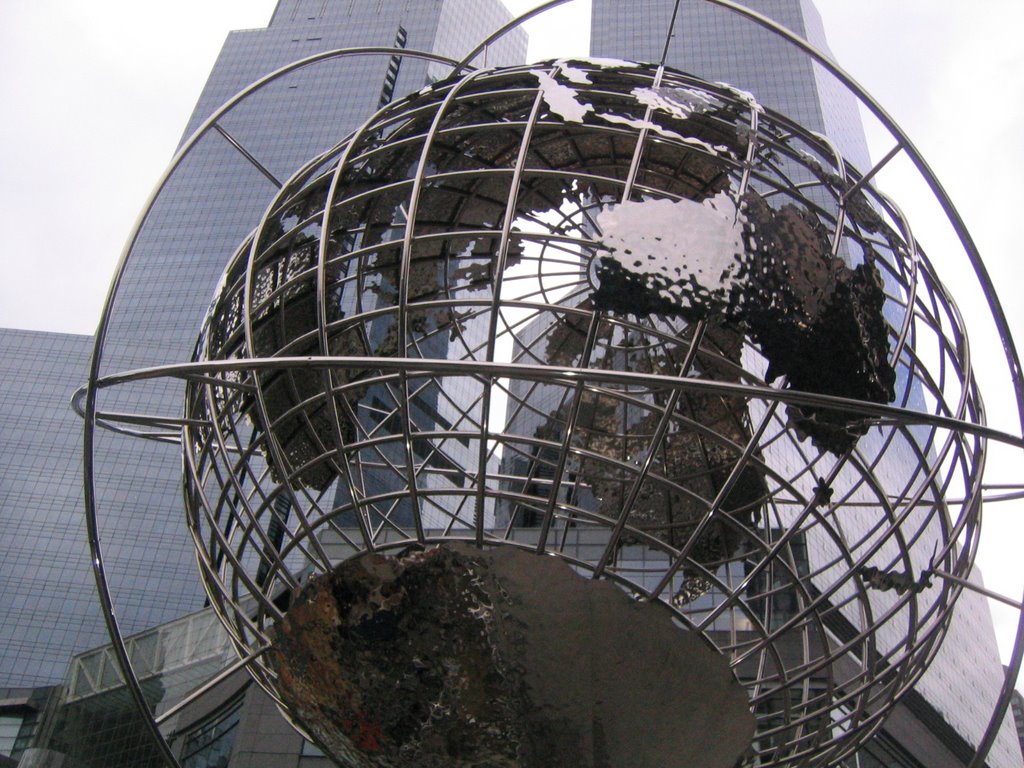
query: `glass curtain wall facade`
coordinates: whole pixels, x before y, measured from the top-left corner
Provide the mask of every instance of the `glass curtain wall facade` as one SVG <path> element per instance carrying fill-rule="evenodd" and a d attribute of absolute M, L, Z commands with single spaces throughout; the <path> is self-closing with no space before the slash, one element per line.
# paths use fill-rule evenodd
<path fill-rule="evenodd" d="M 0 529 L 5 533 L 0 564 L 0 687 L 34 687 L 61 681 L 72 653 L 107 641 L 90 572 L 82 515 L 81 420 L 69 409 L 70 398 L 83 379 L 91 352 L 91 338 L 87 336 L 4 329 L 0 331 L 0 419 L 3 447 L 0 451 Z"/>
<path fill-rule="evenodd" d="M 252 229 L 280 184 L 309 159 L 336 144 L 390 98 L 415 91 L 446 73 L 444 67 L 409 57 L 364 55 L 340 58 L 293 72 L 254 94 L 227 115 L 197 145 L 166 186 L 141 231 L 115 304 L 105 347 L 104 373 L 189 359 L 211 295 L 231 255 Z M 277 68 L 325 50 L 358 47 L 405 48 L 461 56 L 510 17 L 498 0 L 428 0 L 384 0 L 376 3 L 312 0 L 281 0 L 267 28 L 230 33 L 186 130 L 189 136 L 209 114 L 238 91 Z M 115 489 L 98 488 L 98 503 L 114 596 L 128 631 L 136 631 L 202 606 L 193 558 L 180 511 L 179 456 L 173 448 L 103 433 L 97 446 L 98 464 L 141 467 L 146 498 L 122 498 Z M 179 415 L 182 393 L 175 385 L 145 384 L 128 386 L 102 402 L 101 409 Z M 518 34 L 487 51 L 489 63 L 521 61 L 525 54 L 525 37 Z M 135 541 L 162 543 L 141 559 Z M 441 23 L 454 14 L 461 23 Z"/>
<path fill-rule="evenodd" d="M 212 291 L 231 254 L 252 228 L 280 183 L 312 156 L 333 146 L 383 104 L 447 75 L 447 67 L 422 60 L 385 54 L 346 57 L 295 72 L 246 100 L 198 143 L 186 161 L 169 180 L 142 229 L 116 302 L 107 338 L 103 373 L 189 359 Z M 104 643 L 106 633 L 96 601 L 82 514 L 81 423 L 69 407 L 71 394 L 86 380 L 92 337 L 2 330 L 0 340 L 5 384 L 0 396 L 4 435 L 0 520 L 8 539 L 0 563 L 4 588 L 0 597 L 0 686 L 31 687 L 60 682 L 72 654 Z M 458 58 L 511 17 L 499 0 L 382 0 L 370 3 L 347 0 L 280 0 L 267 28 L 230 32 L 185 130 L 186 138 L 221 104 L 250 83 L 289 63 L 331 49 L 366 47 L 423 50 Z M 203 606 L 181 502 L 180 457 L 177 447 L 102 433 L 97 442 L 100 527 L 116 609 L 124 632 L 138 632 L 171 620 Z M 177 416 L 182 407 L 180 390 L 157 385 L 129 387 L 102 401 L 100 408 Z M 490 48 L 475 64 L 515 63 L 525 57 L 525 34 L 519 33 Z"/>
<path fill-rule="evenodd" d="M 752 93 L 759 102 L 832 139 L 846 160 L 865 173 L 871 166 L 856 100 L 833 77 L 795 48 L 762 28 L 725 9 L 701 2 L 680 3 L 674 33 L 668 48 L 666 63 L 711 81 L 722 81 Z M 994 702 L 1003 678 L 991 618 L 985 599 L 967 590 L 960 597 L 950 630 L 934 661 L 905 703 L 918 719 L 927 722 L 956 758 L 966 764 L 983 733 L 990 715 L 983 702 Z M 638 0 L 627 5 L 613 0 L 593 0 L 591 51 L 593 56 L 660 61 L 665 43 L 664 32 L 673 13 L 673 0 Z M 811 0 L 745 0 L 745 5 L 798 33 L 819 49 L 830 54 L 821 19 Z M 907 731 L 889 735 L 883 731 L 860 765 L 917 766 L 910 755 L 902 761 L 892 743 L 907 740 Z M 987 760 L 990 766 L 1022 766 L 1021 753 L 1009 715 Z M 876 470 L 893 481 L 892 487 L 908 487 L 903 468 L 891 462 Z M 825 562 L 830 555 L 825 542 L 806 541 L 808 558 Z M 923 449 L 906 436 L 902 448 L 910 456 Z M 905 395 L 910 408 L 919 395 L 911 388 Z M 873 450 L 869 435 L 859 450 L 869 454 Z"/>

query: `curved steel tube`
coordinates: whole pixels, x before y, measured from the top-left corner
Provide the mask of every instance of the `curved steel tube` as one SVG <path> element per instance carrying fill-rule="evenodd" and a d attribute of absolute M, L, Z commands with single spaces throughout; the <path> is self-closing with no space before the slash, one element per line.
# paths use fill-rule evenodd
<path fill-rule="evenodd" d="M 241 91 L 208 118 L 176 154 L 146 202 L 125 247 L 108 294 L 96 335 L 86 391 L 75 393 L 76 410 L 84 417 L 83 456 L 86 523 L 101 606 L 130 693 L 146 719 L 164 759 L 172 766 L 178 765 L 152 719 L 132 668 L 114 612 L 104 566 L 97 522 L 94 474 L 94 428 L 99 424 L 96 403 L 98 390 L 118 383 L 168 375 L 182 377 L 231 369 L 220 365 L 173 365 L 100 377 L 102 353 L 113 305 L 127 263 L 145 221 L 171 175 L 195 145 L 229 110 L 266 84 L 294 70 L 326 60 L 353 55 L 394 55 L 394 48 L 372 47 L 328 51 L 293 63 L 270 74 Z M 1012 379 L 1021 427 L 1024 432 L 1024 375 L 1001 304 L 976 247 L 950 199 L 916 149 L 886 112 L 850 77 L 821 52 L 779 24 L 730 0 L 703 0 L 732 11 L 775 33 L 814 59 L 860 99 L 898 141 L 897 150 L 905 150 L 939 202 L 958 235 L 992 311 Z M 957 418 L 926 415 L 891 406 L 869 406 L 861 402 L 769 388 L 734 387 L 722 382 L 690 382 L 673 387 L 704 386 L 731 394 L 757 395 L 772 401 L 840 408 L 883 418 L 892 417 L 907 423 L 926 423 L 992 439 L 1024 448 L 1023 438 Z M 1020 616 L 1011 663 L 986 733 L 971 765 L 980 766 L 994 739 L 1012 694 L 1013 683 L 1024 659 L 1024 614 Z M 569 0 L 552 0 L 513 20 L 485 40 L 461 61 L 423 52 L 404 50 L 401 55 L 449 64 L 457 74 L 467 68 L 472 58 L 502 35 L 531 18 Z M 326 368 L 365 365 L 404 372 L 423 369 L 424 360 L 324 358 L 313 363 Z M 587 379 L 615 380 L 614 371 L 557 370 L 558 380 L 578 386 Z M 528 378 L 530 366 L 498 366 L 485 362 L 477 373 L 494 375 L 496 368 Z M 457 363 L 450 372 L 473 371 L 475 364 L 462 361 L 432 361 L 429 368 L 445 368 L 445 363 Z M 274 367 L 311 364 L 306 358 L 276 358 Z M 263 360 L 234 361 L 251 369 L 261 367 Z"/>
<path fill-rule="evenodd" d="M 208 117 L 176 153 L 145 202 L 123 250 L 108 292 L 95 336 L 82 412 L 83 422 L 83 480 L 84 508 L 92 567 L 104 620 L 128 691 L 140 713 L 159 753 L 171 768 L 181 768 L 154 720 L 130 661 L 116 616 L 106 574 L 97 518 L 94 472 L 94 431 L 96 424 L 96 398 L 104 344 L 111 320 L 111 313 L 127 264 L 136 244 L 142 228 L 158 198 L 172 175 L 202 137 L 216 125 L 217 121 L 245 99 L 268 84 L 293 71 L 327 60 L 362 55 L 394 55 L 395 48 L 375 46 L 338 49 L 317 54 L 291 63 L 272 72 L 251 84 L 230 99 Z M 444 63 L 454 67 L 457 63 L 452 59 L 436 54 L 405 49 L 401 55 Z"/>
<path fill-rule="evenodd" d="M 994 285 L 977 248 L 962 219 L 945 190 L 915 146 L 885 110 L 849 75 L 821 51 L 780 24 L 731 0 L 703 0 L 732 11 L 777 34 L 809 55 L 858 97 L 861 101 L 899 142 L 936 197 L 957 234 L 966 253 L 987 301 L 1000 338 L 1016 397 L 1019 424 L 1024 434 L 1024 373 L 1010 328 Z M 1015 684 L 1024 662 L 1024 612 L 1020 613 L 1010 662 L 1006 669 L 1003 686 L 993 710 L 993 715 L 969 768 L 981 768 L 999 730 L 1013 694 Z"/>
<path fill-rule="evenodd" d="M 222 360 L 174 364 L 140 369 L 97 378 L 94 386 L 101 389 L 132 381 L 159 378 L 165 376 L 184 379 L 195 373 L 301 368 L 377 369 L 413 375 L 436 372 L 448 375 L 464 374 L 485 375 L 491 371 L 498 377 L 516 376 L 527 380 L 548 381 L 572 385 L 580 381 L 638 385 L 655 384 L 659 387 L 736 396 L 756 397 L 769 401 L 847 411 L 881 419 L 890 418 L 901 423 L 931 425 L 982 437 L 1024 449 L 1024 438 L 990 427 L 954 417 L 923 413 L 902 407 L 813 392 L 707 379 L 680 379 L 674 375 L 638 373 L 607 369 L 584 369 L 554 365 L 538 365 L 460 360 L 426 360 L 419 358 L 332 356 L 319 358 L 301 357 L 282 357 Z"/>

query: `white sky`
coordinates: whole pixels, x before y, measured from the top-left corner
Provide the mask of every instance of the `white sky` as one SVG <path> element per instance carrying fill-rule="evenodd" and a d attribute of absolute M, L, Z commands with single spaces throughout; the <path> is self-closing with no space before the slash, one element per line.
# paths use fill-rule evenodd
<path fill-rule="evenodd" d="M 170 157 L 228 29 L 265 26 L 275 0 L 177 0 L 173 3 L 135 0 L 0 0 L 0 222 L 6 234 L 0 243 L 0 326 L 86 333 L 93 331 L 114 265 L 139 208 Z M 1012 0 L 817 0 L 836 59 L 889 111 L 922 152 L 960 210 L 987 263 L 1018 336 L 1024 340 L 1024 303 L 1017 217 L 1024 214 L 1024 199 L 1019 176 L 1024 169 L 1024 49 L 1018 33 L 1024 26 L 1024 2 Z M 1024 503 L 987 505 L 983 565 L 988 586 L 1019 598 L 1022 581 L 1019 516 L 1024 515 Z M 541 24 L 530 24 L 533 58 L 586 53 L 586 8 L 578 0 Z M 903 207 L 926 250 L 939 261 L 950 233 L 898 167 L 878 181 Z M 999 360 L 999 349 L 972 294 L 960 298 L 968 323 L 975 323 L 974 357 L 986 364 Z M 1012 406 L 997 385 L 987 397 L 990 422 L 1016 426 Z M 1014 452 L 997 466 L 991 482 L 1021 482 L 1020 453 Z M 1007 650 L 1013 611 L 996 614 L 1001 644 Z M 868 126 L 874 156 L 879 158 L 892 143 Z M 944 277 L 955 293 L 968 281 L 952 268 Z M 517 12 L 536 4 L 534 0 L 508 0 Z M 997 369 L 992 380 L 1006 379 Z"/>

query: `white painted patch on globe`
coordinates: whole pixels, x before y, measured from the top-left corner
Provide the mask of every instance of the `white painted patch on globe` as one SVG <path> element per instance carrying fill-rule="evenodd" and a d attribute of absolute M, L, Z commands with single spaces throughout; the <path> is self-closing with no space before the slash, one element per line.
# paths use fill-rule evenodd
<path fill-rule="evenodd" d="M 625 271 L 648 277 L 648 287 L 681 307 L 691 306 L 695 301 L 694 287 L 699 287 L 701 295 L 711 294 L 723 301 L 739 283 L 739 273 L 746 254 L 743 215 L 727 192 L 721 192 L 703 201 L 661 199 L 637 202 L 629 201 L 603 208 L 596 219 L 607 256 L 620 264 Z"/>
<path fill-rule="evenodd" d="M 594 111 L 593 105 L 581 103 L 578 98 L 578 91 L 570 86 L 560 83 L 549 73 L 542 70 L 530 70 L 533 75 L 537 77 L 540 90 L 544 100 L 551 112 L 559 116 L 566 121 L 582 123 L 586 113 Z"/>
<path fill-rule="evenodd" d="M 563 60 L 555 62 L 559 67 L 559 73 L 569 81 L 578 84 L 592 84 L 588 71 L 579 67 L 574 66 Z"/>
<path fill-rule="evenodd" d="M 618 114 L 611 112 L 595 113 L 596 117 L 612 124 L 626 125 L 639 131 L 646 130 L 653 132 L 661 136 L 691 145 L 712 156 L 723 154 L 727 155 L 731 154 L 729 148 L 724 145 L 713 145 L 700 139 L 683 135 L 675 131 L 669 130 L 652 121 Z"/>
<path fill-rule="evenodd" d="M 764 108 L 757 100 L 755 96 L 750 92 L 736 87 L 724 82 L 719 81 L 714 84 L 724 88 L 739 100 L 746 103 L 748 108 L 759 113 L 764 113 Z"/>
<path fill-rule="evenodd" d="M 588 72 L 561 60 L 553 71 L 531 69 L 530 73 L 537 78 L 541 95 L 550 112 L 568 122 L 583 123 L 587 113 L 610 124 L 625 125 L 641 131 L 650 131 L 662 136 L 691 145 L 710 155 L 731 154 L 729 146 L 717 145 L 667 129 L 654 121 L 608 111 L 598 111 L 595 105 L 586 100 L 586 94 L 574 86 L 592 84 Z M 724 102 L 710 94 L 704 94 L 694 89 L 638 88 L 631 92 L 632 96 L 652 110 L 659 110 L 683 119 L 693 114 L 712 111 L 723 106 Z"/>
<path fill-rule="evenodd" d="M 693 115 L 713 111 L 724 107 L 724 102 L 712 94 L 701 90 L 684 88 L 650 87 L 637 87 L 631 93 L 640 103 L 674 116 L 680 119 L 687 119 Z"/>

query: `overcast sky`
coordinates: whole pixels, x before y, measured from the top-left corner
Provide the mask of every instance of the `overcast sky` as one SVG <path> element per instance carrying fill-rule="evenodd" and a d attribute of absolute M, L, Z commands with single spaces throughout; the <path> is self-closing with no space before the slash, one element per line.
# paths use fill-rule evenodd
<path fill-rule="evenodd" d="M 128 0 L 0 0 L 0 189 L 0 221 L 5 235 L 1 242 L 0 326 L 83 333 L 93 331 L 112 271 L 139 208 L 170 157 L 228 29 L 266 26 L 274 0 L 178 0 L 171 2 Z M 875 96 L 908 133 L 952 196 L 975 238 L 1004 299 L 1014 329 L 1024 338 L 1024 304 L 1018 216 L 1024 212 L 1020 175 L 1024 167 L 1024 50 L 1018 31 L 1024 27 L 1024 3 L 1017 0 L 817 0 L 836 59 Z M 1019 518 L 1024 504 L 992 504 L 986 510 L 985 574 L 989 586 L 1020 597 L 1021 582 Z M 950 232 L 898 166 L 879 178 L 879 186 L 900 201 L 928 252 L 940 260 Z M 533 58 L 584 54 L 587 23 L 585 4 L 577 0 L 563 18 L 530 25 Z M 980 329 L 974 341 L 975 358 L 998 362 L 999 349 L 970 291 L 961 299 L 968 321 Z M 997 369 L 988 401 L 990 420 L 1015 428 L 1014 415 Z M 997 466 L 993 482 L 1020 481 L 1020 454 L 1014 451 Z M 874 157 L 880 157 L 892 142 L 868 126 Z M 1009 610 L 996 616 L 1004 649 L 1014 617 Z M 945 280 L 959 290 L 963 275 L 952 266 Z M 509 2 L 515 11 L 534 6 L 533 0 Z"/>
<path fill-rule="evenodd" d="M 228 29 L 266 25 L 274 0 L 184 0 L 140 3 L 135 0 L 3 0 L 0 4 L 0 98 L 6 116 L 0 123 L 0 211 L 4 224 L 4 278 L 0 283 L 0 325 L 88 333 L 94 328 L 112 268 L 140 206 L 170 156 Z M 818 0 L 836 57 L 902 125 L 948 187 L 1002 287 L 1019 284 L 1019 260 L 1010 258 L 1012 214 L 1023 199 L 1014 172 L 1023 168 L 1024 150 L 1018 136 L 1024 92 L 1024 49 L 1017 34 L 1024 19 L 1024 4 L 1017 0 Z M 535 57 L 585 52 L 586 38 L 570 32 L 586 28 L 584 1 L 566 6 L 577 22 L 548 22 L 548 36 L 532 24 Z M 1010 300 L 1016 326 L 1024 326 L 1024 306 Z M 535 0 L 512 0 L 515 10 L 532 6 Z"/>

